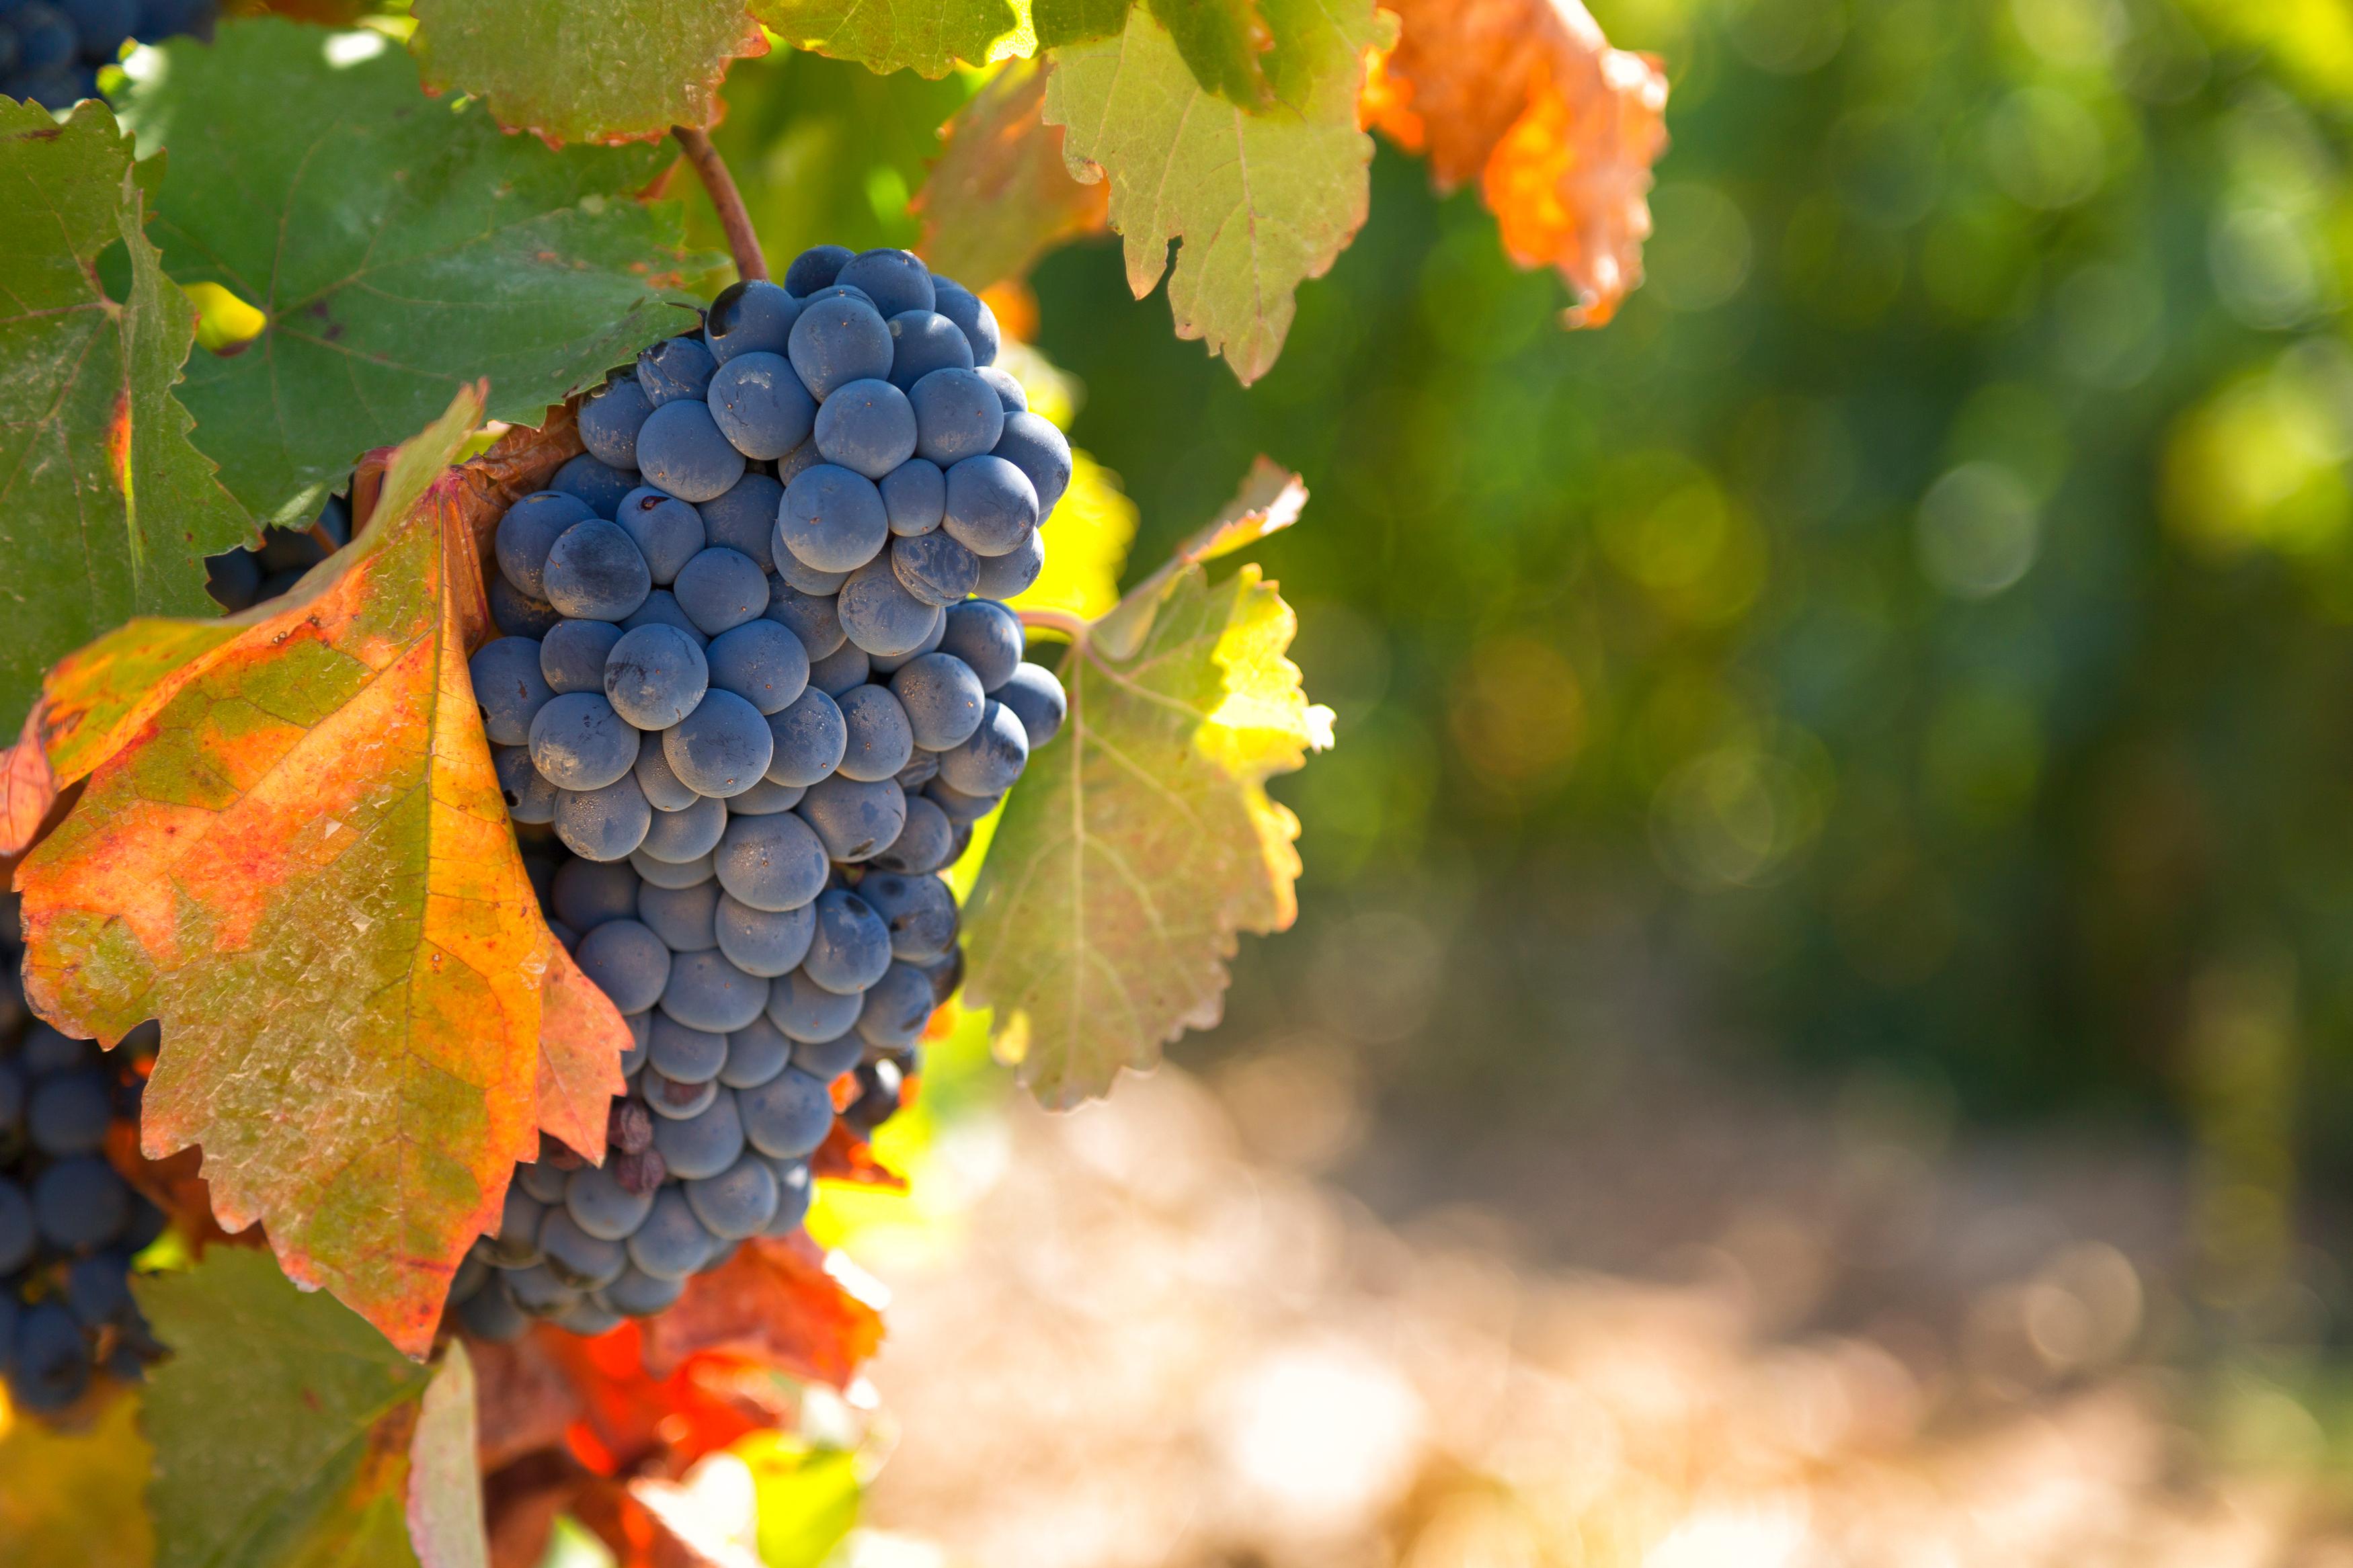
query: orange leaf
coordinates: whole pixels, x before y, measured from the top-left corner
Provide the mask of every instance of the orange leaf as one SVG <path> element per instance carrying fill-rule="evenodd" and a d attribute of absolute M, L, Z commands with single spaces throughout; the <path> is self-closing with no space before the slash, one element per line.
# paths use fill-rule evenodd
<path fill-rule="evenodd" d="M 847 1122 L 837 1119 L 821 1145 L 811 1157 L 811 1172 L 817 1178 L 897 1192 L 907 1191 L 907 1178 L 891 1170 L 873 1156 L 870 1143 L 858 1136 Z"/>
<path fill-rule="evenodd" d="M 633 1320 L 602 1336 L 587 1340 L 544 1324 L 535 1327 L 532 1336 L 547 1358 L 562 1368 L 581 1399 L 583 1413 L 566 1432 L 565 1440 L 575 1457 L 598 1475 L 609 1476 L 658 1465 L 672 1473 L 753 1432 L 777 1426 L 781 1413 L 747 1397 L 729 1364 L 715 1357 L 695 1356 L 659 1375 L 649 1371 L 647 1330 Z"/>
<path fill-rule="evenodd" d="M 142 1149 L 153 1160 L 200 1144 L 214 1212 L 230 1232 L 263 1220 L 283 1269 L 297 1283 L 330 1289 L 412 1355 L 428 1350 L 448 1280 L 470 1240 L 494 1221 L 515 1162 L 533 1157 L 543 1125 L 601 1158 L 603 1121 L 585 1130 L 579 1104 L 618 1090 L 627 1026 L 561 964 L 518 855 L 470 686 L 467 654 L 489 631 L 480 560 L 502 498 L 554 465 L 570 431 L 562 423 L 463 471 L 444 465 L 480 419 L 482 391 L 467 388 L 433 428 L 375 468 L 371 526 L 284 598 L 230 622 L 138 621 L 68 662 L 45 691 L 49 757 L 61 776 L 89 773 L 82 799 L 21 868 L 28 997 L 59 1028 L 111 1045 L 144 1018 L 160 1018 L 164 1042 L 142 1106 Z"/>
<path fill-rule="evenodd" d="M 658 1377 L 675 1370 L 698 1354 L 715 1353 L 745 1359 L 807 1379 L 843 1387 L 879 1347 L 882 1330 L 878 1310 L 850 1293 L 827 1268 L 825 1258 L 805 1235 L 785 1239 L 753 1238 L 720 1268 L 693 1278 L 678 1303 L 649 1322 L 645 1331 L 645 1364 Z"/>
<path fill-rule="evenodd" d="M 1035 60 L 1008 60 L 941 131 L 947 144 L 910 208 L 925 222 L 918 251 L 935 270 L 955 277 L 976 289 L 1024 275 L 1042 252 L 1067 240 L 1102 232 L 1107 224 L 1110 186 L 1103 182 L 1084 185 L 1071 176 L 1063 157 L 1064 130 L 1042 122 L 1046 72 Z"/>
<path fill-rule="evenodd" d="M 1646 198 L 1652 165 L 1664 148 L 1667 81 L 1655 58 L 1613 49 L 1579 0 L 1382 0 L 1401 17 L 1402 36 L 1394 51 L 1369 73 L 1359 113 L 1409 150 L 1427 152 L 1437 184 L 1448 190 L 1478 176 L 1485 203 L 1496 215 L 1504 247 L 1520 266 L 1556 266 L 1580 296 L 1570 324 L 1601 326 L 1641 278 L 1641 246 L 1651 227 Z"/>

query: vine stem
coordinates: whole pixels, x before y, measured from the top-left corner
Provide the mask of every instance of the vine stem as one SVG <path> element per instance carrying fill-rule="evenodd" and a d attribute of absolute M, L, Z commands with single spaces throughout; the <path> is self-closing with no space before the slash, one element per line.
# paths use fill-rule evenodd
<path fill-rule="evenodd" d="M 1023 626 L 1060 632 L 1071 638 L 1074 647 L 1083 648 L 1088 639 L 1092 625 L 1084 618 L 1068 611 L 1049 607 L 1028 607 L 1018 610 L 1017 614 Z"/>
<path fill-rule="evenodd" d="M 675 124 L 671 132 L 699 176 L 719 216 L 740 278 L 746 281 L 769 279 L 770 274 L 741 193 L 721 155 L 703 130 Z"/>

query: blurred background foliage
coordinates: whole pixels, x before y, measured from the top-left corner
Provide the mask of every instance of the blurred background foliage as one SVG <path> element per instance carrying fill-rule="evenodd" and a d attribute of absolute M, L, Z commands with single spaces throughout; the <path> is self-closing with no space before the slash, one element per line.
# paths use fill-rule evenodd
<path fill-rule="evenodd" d="M 2246 7 L 2208 0 L 1608 0 L 1593 7 L 1615 43 L 1663 55 L 1675 82 L 1645 284 L 1607 331 L 1563 332 L 1561 284 L 1510 267 L 1474 195 L 1433 195 L 1420 163 L 1382 150 L 1368 227 L 1324 280 L 1308 285 L 1282 361 L 1254 390 L 1171 333 L 1164 300 L 1133 301 L 1110 244 L 1065 248 L 1037 271 L 1038 345 L 1083 389 L 1072 432 L 1140 505 L 1134 576 L 1222 501 L 1258 450 L 1303 469 L 1314 495 L 1305 524 L 1258 552 L 1303 614 L 1297 660 L 1339 717 L 1339 748 L 1277 787 L 1304 820 L 1301 927 L 1280 943 L 1245 945 L 1225 1038 L 1309 1033 L 1357 1050 L 1394 1103 L 1472 1124 L 1533 1117 L 1595 1094 L 1664 1026 L 1715 1040 L 1735 1060 L 1906 1074 L 1979 1115 L 2084 1111 L 2221 1123 L 2242 1089 L 2311 1130 L 2333 1127 L 2353 1098 L 2353 848 L 2343 804 L 2353 748 L 2353 358 L 2340 328 L 2353 241 L 2346 169 L 2353 14 L 2326 0 Z M 769 242 L 907 243 L 934 125 L 971 89 L 784 55 L 735 70 L 723 136 Z M 2254 1090 L 2217 1070 L 2211 1043 L 2256 1026 L 2284 1042 Z"/>

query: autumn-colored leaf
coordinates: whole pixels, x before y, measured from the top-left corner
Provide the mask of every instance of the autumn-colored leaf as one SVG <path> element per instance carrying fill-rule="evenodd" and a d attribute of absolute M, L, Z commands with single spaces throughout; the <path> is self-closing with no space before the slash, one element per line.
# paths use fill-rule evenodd
<path fill-rule="evenodd" d="M 1043 121 L 1066 129 L 1065 157 L 1075 177 L 1108 183 L 1108 221 L 1124 238 L 1129 286 L 1139 300 L 1167 272 L 1170 242 L 1180 240 L 1168 295 L 1178 336 L 1202 339 L 1248 384 L 1273 365 L 1293 317 L 1299 283 L 1324 273 L 1366 217 L 1371 142 L 1359 128 L 1356 107 L 1367 54 L 1386 45 L 1389 26 L 1369 0 L 1349 0 L 1328 7 L 1310 0 L 1268 0 L 1264 13 L 1279 47 L 1270 60 L 1276 101 L 1250 113 L 1214 96 L 1195 79 L 1169 30 L 1143 7 L 1131 11 L 1117 37 L 1060 47 L 1051 53 Z"/>
<path fill-rule="evenodd" d="M 482 1470 L 492 1473 L 536 1450 L 560 1446 L 568 1428 L 585 1415 L 585 1404 L 569 1370 L 549 1354 L 542 1336 L 527 1334 L 511 1343 L 476 1342 L 472 1353 L 476 1382 L 478 1449 Z"/>
<path fill-rule="evenodd" d="M 1065 165 L 1062 129 L 1045 125 L 1040 117 L 1045 93 L 1045 70 L 1032 60 L 1008 61 L 942 131 L 947 144 L 910 208 L 925 223 L 918 251 L 934 269 L 977 289 L 1023 275 L 1043 252 L 1068 240 L 1102 231 L 1107 220 L 1107 185 L 1077 182 Z"/>
<path fill-rule="evenodd" d="M 1398 44 L 1372 71 L 1364 94 L 1365 117 L 1410 151 L 1427 151 L 1434 180 L 1445 190 L 1477 177 L 1507 252 L 1522 266 L 1554 265 L 1579 295 L 1571 324 L 1601 326 L 1641 277 L 1641 247 L 1651 229 L 1647 200 L 1653 164 L 1665 147 L 1666 78 L 1654 58 L 1612 48 L 1580 0 L 1382 0 L 1403 23 Z"/>
<path fill-rule="evenodd" d="M 88 1429 L 67 1431 L 26 1415 L 0 1426 L 0 1568 L 149 1568 L 155 1561 L 154 1530 L 146 1510 L 132 1502 L 146 1481 L 153 1453 L 139 1427 L 139 1403 L 134 1397 L 112 1398 Z"/>
<path fill-rule="evenodd" d="M 645 1362 L 653 1375 L 664 1376 L 698 1354 L 716 1353 L 750 1360 L 804 1379 L 844 1387 L 879 1347 L 883 1328 L 877 1308 L 856 1297 L 827 1267 L 827 1258 L 804 1235 L 784 1239 L 753 1238 L 723 1267 L 692 1278 L 680 1301 L 645 1326 Z"/>
<path fill-rule="evenodd" d="M 810 1157 L 811 1173 L 818 1179 L 902 1193 L 907 1190 L 907 1178 L 886 1166 L 873 1155 L 870 1142 L 860 1137 L 846 1121 L 837 1118 L 822 1144 Z"/>
<path fill-rule="evenodd" d="M 1262 462 L 1236 502 L 1098 622 L 1082 624 L 1060 668 L 1070 716 L 1010 796 L 966 913 L 967 1005 L 996 1009 L 997 1047 L 1045 1104 L 1062 1107 L 1106 1091 L 1120 1068 L 1149 1068 L 1167 1040 L 1218 1021 L 1238 932 L 1280 931 L 1294 919 L 1297 818 L 1266 795 L 1265 782 L 1330 742 L 1331 711 L 1307 703 L 1296 668 L 1283 656 L 1297 625 L 1293 612 L 1251 565 L 1213 587 L 1202 563 L 1288 523 L 1305 498 L 1296 479 Z"/>
<path fill-rule="evenodd" d="M 533 1331 L 543 1352 L 565 1372 L 580 1397 L 583 1414 L 565 1433 L 572 1454 L 599 1476 L 614 1476 L 640 1468 L 658 1453 L 669 1468 L 678 1470 L 749 1434 L 776 1426 L 783 1412 L 758 1404 L 733 1373 L 736 1363 L 721 1357 L 696 1355 L 659 1376 L 648 1370 L 649 1356 L 644 1326 L 633 1320 L 607 1334 L 589 1340 L 542 1324 Z"/>
<path fill-rule="evenodd" d="M 142 1108 L 142 1147 L 154 1160 L 201 1144 L 215 1212 L 231 1232 L 260 1220 L 290 1278 L 331 1289 L 412 1355 L 428 1348 L 448 1280 L 468 1244 L 493 1221 L 515 1163 L 534 1155 L 543 1125 L 599 1159 L 604 1122 L 579 1107 L 618 1089 L 627 1026 L 559 961 L 518 855 L 470 690 L 465 658 L 489 630 L 479 557 L 500 484 L 443 466 L 481 416 L 480 394 L 470 389 L 385 468 L 372 519 L 354 542 L 287 595 L 216 628 L 227 634 L 162 678 L 162 701 L 118 702 L 110 753 L 75 756 L 90 775 L 77 807 L 21 867 L 28 997 L 66 1032 L 112 1043 L 144 1018 L 160 1018 L 164 1040 Z M 152 679 L 144 650 L 176 645 L 171 623 L 135 622 L 92 654 Z"/>
<path fill-rule="evenodd" d="M 731 61 L 766 53 L 765 38 L 741 0 L 417 0 L 411 47 L 420 59 L 428 89 L 474 94 L 507 129 L 530 132 L 552 144 L 657 140 L 676 124 L 706 128 L 720 118 L 719 89 Z"/>

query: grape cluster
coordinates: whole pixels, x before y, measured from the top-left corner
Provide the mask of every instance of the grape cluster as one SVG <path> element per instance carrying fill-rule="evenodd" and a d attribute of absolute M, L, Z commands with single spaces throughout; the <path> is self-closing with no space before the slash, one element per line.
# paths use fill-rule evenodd
<path fill-rule="evenodd" d="M 118 59 L 126 38 L 150 44 L 189 33 L 209 38 L 216 16 L 216 0 L 0 0 L 0 94 L 58 110 L 98 94 L 98 68 Z"/>
<path fill-rule="evenodd" d="M 904 252 L 821 248 L 796 260 L 785 284 L 738 283 L 714 300 L 702 332 L 657 343 L 583 405 L 584 453 L 501 519 L 491 604 L 502 634 L 474 655 L 470 672 L 501 782 L 555 932 L 632 1026 L 628 1092 L 614 1103 L 602 1169 L 554 1144 L 518 1172 L 497 1231 L 477 1244 L 451 1289 L 459 1321 L 477 1336 L 512 1338 L 534 1316 L 587 1333 L 662 1309 L 749 1237 L 798 1229 L 811 1195 L 808 1161 L 833 1125 L 833 1082 L 857 1075 L 844 1120 L 867 1131 L 892 1113 L 925 1022 L 962 978 L 956 903 L 939 874 L 1065 716 L 1060 682 L 1029 662 L 1020 620 L 996 597 L 1026 588 L 1042 566 L 1037 527 L 1069 482 L 1069 447 L 993 362 L 997 332 L 986 306 Z"/>
<path fill-rule="evenodd" d="M 103 1152 L 110 1129 L 118 1120 L 136 1123 L 144 1065 L 153 1055 L 156 1029 L 151 1023 L 132 1034 L 111 1061 L 90 1041 L 74 1040 L 30 1016 L 16 978 L 20 956 L 12 898 L 0 931 L 0 1367 L 11 1400 L 26 1410 L 57 1411 L 81 1396 L 100 1368 L 130 1381 L 161 1353 L 128 1289 L 132 1257 L 163 1234 L 166 1216 L 116 1173 Z"/>

